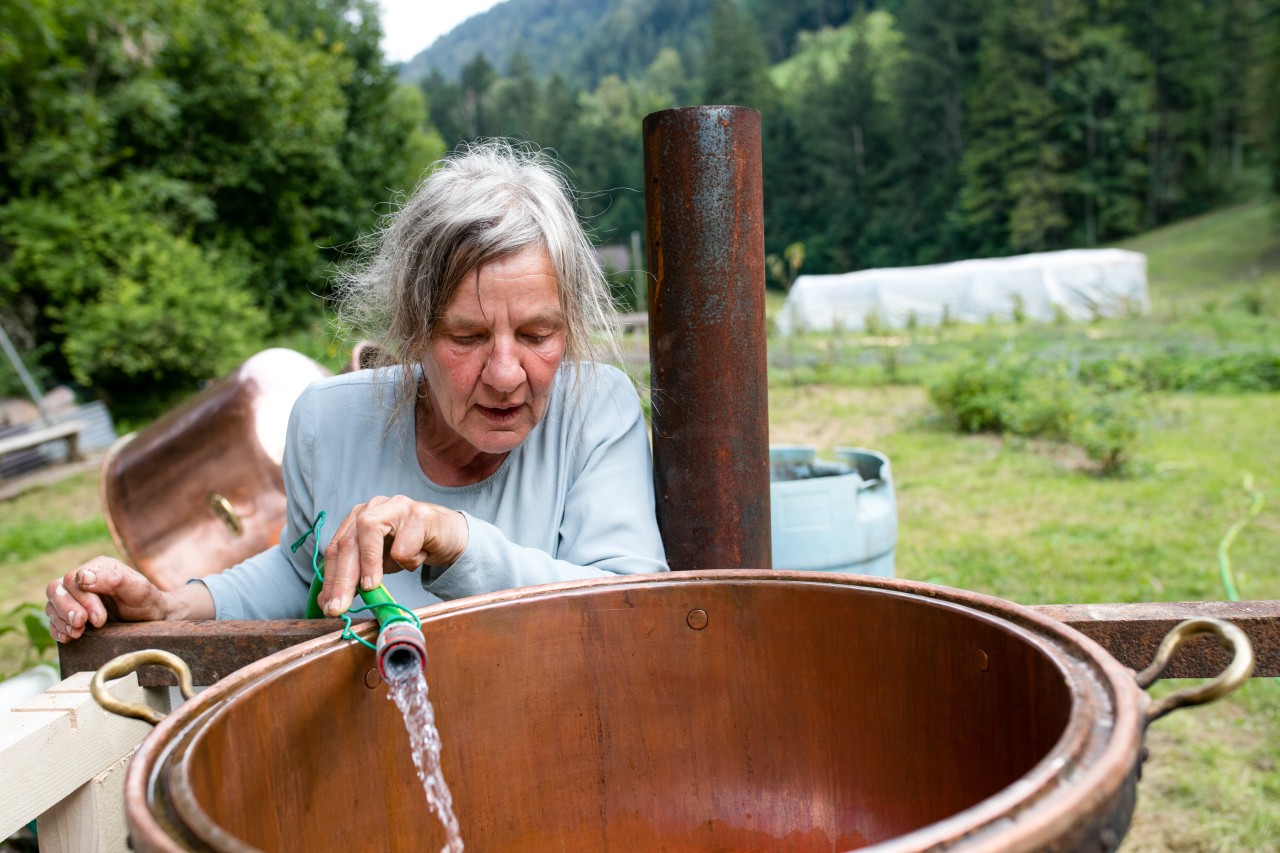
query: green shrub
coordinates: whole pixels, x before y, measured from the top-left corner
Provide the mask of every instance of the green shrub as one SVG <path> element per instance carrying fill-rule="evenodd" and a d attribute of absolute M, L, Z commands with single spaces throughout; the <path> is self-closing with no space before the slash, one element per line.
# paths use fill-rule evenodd
<path fill-rule="evenodd" d="M 1106 390 L 1174 391 L 1179 392 L 1225 392 L 1280 391 L 1280 352 L 1264 349 L 1251 349 L 1235 351 L 1196 352 L 1180 347 L 1170 347 L 1163 350 L 1141 355 L 1124 351 L 1112 357 L 1091 359 L 1080 366 L 1080 381 Z"/>
<path fill-rule="evenodd" d="M 878 312 L 874 310 L 867 313 L 863 319 L 863 330 L 866 335 L 874 337 L 880 337 L 888 333 L 888 327 L 885 321 Z"/>
<path fill-rule="evenodd" d="M 1253 316 L 1262 316 L 1268 313 L 1270 300 L 1261 288 L 1255 287 L 1242 294 L 1240 298 L 1240 303 L 1245 312 Z"/>
<path fill-rule="evenodd" d="M 1011 430 L 1009 402 L 1017 398 L 1026 368 L 1023 363 L 1004 358 L 997 360 L 973 360 L 957 363 L 928 388 L 930 399 L 958 431 L 967 433 L 990 432 L 1001 433 Z"/>
<path fill-rule="evenodd" d="M 1082 400 L 1078 415 L 1073 421 L 1067 441 L 1083 449 L 1090 459 L 1097 463 L 1101 474 L 1112 475 L 1121 473 L 1130 460 L 1139 440 L 1141 417 L 1136 397 L 1130 393 L 1092 394 Z"/>
<path fill-rule="evenodd" d="M 1012 322 L 1016 325 L 1020 325 L 1026 322 L 1027 318 L 1027 314 L 1024 297 L 1019 293 L 1014 293 L 1011 299 L 1011 316 Z"/>
<path fill-rule="evenodd" d="M 1084 384 L 1065 364 L 1029 361 L 1006 355 L 994 358 L 969 360 L 958 364 L 929 387 L 930 398 L 950 423 L 961 432 L 993 432 L 1041 439 L 1077 446 L 1096 464 L 1101 474 L 1119 474 L 1129 462 L 1140 437 L 1141 414 L 1133 393 Z"/>
<path fill-rule="evenodd" d="M 880 362 L 883 370 L 886 384 L 900 384 L 903 378 L 900 361 L 898 347 L 890 345 L 882 348 L 880 354 Z"/>
<path fill-rule="evenodd" d="M 67 336 L 63 348 L 74 378 L 83 384 L 113 380 L 122 384 L 147 379 L 173 379 L 195 381 L 220 375 L 253 352 L 266 333 L 265 317 L 253 302 L 244 285 L 249 268 L 232 258 L 205 251 L 186 241 L 160 231 L 144 241 L 130 245 L 113 277 L 92 301 L 66 309 Z"/>
<path fill-rule="evenodd" d="M 49 631 L 49 620 L 41 606 L 30 603 L 22 603 L 0 617 L 0 636 L 12 633 L 20 637 L 23 650 L 21 661 L 17 669 L 12 672 L 0 672 L 0 680 L 16 675 L 36 664 L 47 659 L 47 653 L 56 646 Z"/>
<path fill-rule="evenodd" d="M 79 198 L 25 200 L 0 208 L 0 240 L 8 251 L 0 270 L 0 294 L 12 295 L 18 304 L 39 294 L 42 305 L 33 332 L 37 339 L 56 342 L 61 368 L 76 381 L 110 396 L 138 394 L 140 389 L 157 397 L 170 390 L 188 393 L 200 380 L 216 377 L 260 347 L 267 331 L 267 318 L 248 291 L 252 268 L 241 252 L 201 247 L 173 229 L 172 222 L 154 212 L 142 180 L 106 184 L 102 191 Z"/>

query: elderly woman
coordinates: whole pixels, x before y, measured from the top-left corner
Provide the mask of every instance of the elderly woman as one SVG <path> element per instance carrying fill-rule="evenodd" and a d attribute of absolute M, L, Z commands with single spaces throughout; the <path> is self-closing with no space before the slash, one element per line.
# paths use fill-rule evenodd
<path fill-rule="evenodd" d="M 310 580 L 312 547 L 324 548 L 326 575 L 319 605 L 331 616 L 347 610 L 358 588 L 371 589 L 383 582 L 399 601 L 412 607 L 511 587 L 603 575 L 663 571 L 667 567 L 656 524 L 646 428 L 635 391 L 620 370 L 603 365 L 599 330 L 612 328 L 614 309 L 599 264 L 572 207 L 568 188 L 543 155 L 489 142 L 447 159 L 389 221 L 367 261 L 342 281 L 342 310 L 358 326 L 382 328 L 381 342 L 399 363 L 316 382 L 299 398 L 291 414 L 283 466 L 288 514 L 280 545 L 225 571 L 166 593 L 120 562 L 100 557 L 48 584 L 51 632 L 63 642 L 109 620 L 291 618 L 303 615 Z M 320 528 L 319 541 L 291 551 L 322 512 L 342 522 Z"/>

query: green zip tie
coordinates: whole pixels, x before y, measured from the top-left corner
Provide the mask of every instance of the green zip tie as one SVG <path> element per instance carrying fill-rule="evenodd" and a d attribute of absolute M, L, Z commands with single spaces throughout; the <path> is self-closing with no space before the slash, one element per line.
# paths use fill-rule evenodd
<path fill-rule="evenodd" d="M 411 621 L 417 628 L 421 628 L 421 621 L 411 609 L 395 601 L 383 584 L 367 592 L 385 600 L 352 607 L 338 617 L 344 619 L 343 639 L 353 640 L 376 652 L 376 646 L 355 634 L 351 614 L 372 611 L 383 627 L 395 621 Z M 325 523 L 326 512 L 320 511 L 311 527 L 300 536 L 290 547 L 291 553 L 296 553 L 309 537 L 315 535 L 316 545 L 312 557 L 313 578 L 309 595 L 307 618 L 320 618 L 324 615 L 318 612 L 317 594 L 324 581 L 322 566 L 325 561 L 318 547 L 320 531 Z M 391 609 L 398 612 L 385 618 L 377 611 Z M 359 591 L 363 600 L 365 591 Z"/>

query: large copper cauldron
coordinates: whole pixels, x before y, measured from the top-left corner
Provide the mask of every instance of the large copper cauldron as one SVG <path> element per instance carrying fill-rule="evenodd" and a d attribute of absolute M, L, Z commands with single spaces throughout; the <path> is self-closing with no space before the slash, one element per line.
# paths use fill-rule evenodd
<path fill-rule="evenodd" d="M 443 742 L 443 766 L 470 851 L 841 851 L 873 845 L 876 851 L 1112 850 L 1132 814 L 1145 725 L 1161 713 L 1125 668 L 1080 634 L 1014 604 L 975 594 L 911 582 L 842 575 L 746 571 L 676 574 L 575 582 L 475 597 L 420 610 L 429 653 L 428 678 Z M 134 850 L 438 851 L 443 839 L 415 776 L 402 721 L 372 671 L 372 652 L 333 635 L 286 650 L 237 672 L 176 710 L 143 742 L 127 774 L 127 815 Z"/>
<path fill-rule="evenodd" d="M 102 464 L 101 501 L 111 535 L 122 557 L 162 589 L 174 589 L 188 580 L 225 569 L 277 543 L 285 518 L 285 498 L 281 466 L 288 417 L 295 401 L 308 384 L 329 374 L 320 364 L 293 350 L 274 348 L 256 354 L 238 368 L 136 435 L 121 438 L 109 451 Z"/>

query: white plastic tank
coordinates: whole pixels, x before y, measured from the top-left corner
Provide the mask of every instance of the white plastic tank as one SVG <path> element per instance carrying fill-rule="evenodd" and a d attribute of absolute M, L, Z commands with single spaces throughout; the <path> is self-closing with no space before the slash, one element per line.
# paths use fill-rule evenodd
<path fill-rule="evenodd" d="M 800 445 L 776 445 L 770 447 L 772 556 L 774 569 L 845 572 L 893 578 L 897 528 L 896 500 L 889 458 L 880 453 L 862 448 L 836 448 L 837 461 L 818 460 L 815 447 Z"/>
<path fill-rule="evenodd" d="M 20 705 L 42 694 L 60 682 L 60 677 L 57 669 L 48 664 L 40 664 L 16 676 L 0 682 L 0 711 L 6 711 L 12 707 Z"/>

